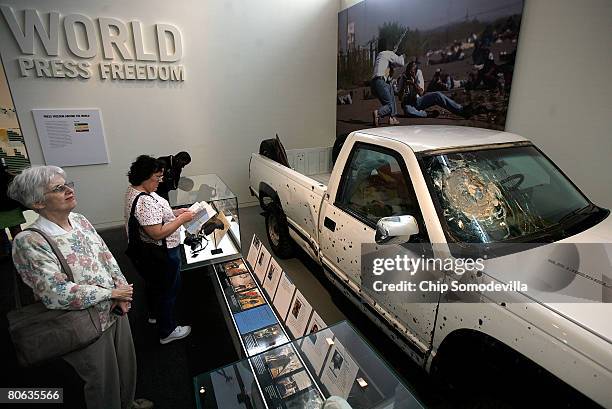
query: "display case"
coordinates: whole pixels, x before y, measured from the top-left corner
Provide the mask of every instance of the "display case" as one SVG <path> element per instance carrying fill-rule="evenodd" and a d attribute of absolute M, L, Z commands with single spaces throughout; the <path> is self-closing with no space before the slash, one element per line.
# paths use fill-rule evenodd
<path fill-rule="evenodd" d="M 424 408 L 392 370 L 346 320 L 335 325 L 228 366 L 196 376 L 193 380 L 197 407 L 227 409 L 249 408 L 320 409 L 324 401 L 331 396 L 343 397 L 353 409 L 372 409 L 376 408 L 399 409 Z"/>
<path fill-rule="evenodd" d="M 188 237 L 189 223 L 185 225 L 187 229 L 181 229 L 180 233 L 182 246 L 182 270 L 188 270 L 236 258 L 241 253 L 239 211 L 237 197 L 217 174 L 207 174 L 179 178 L 178 189 L 169 192 L 169 203 L 173 208 L 190 206 L 197 202 L 207 202 L 215 212 L 219 214 L 221 221 L 227 223 L 224 228 L 219 228 L 206 236 L 200 231 L 191 233 L 200 233 L 197 237 L 190 241 L 191 245 L 185 244 L 185 238 Z"/>

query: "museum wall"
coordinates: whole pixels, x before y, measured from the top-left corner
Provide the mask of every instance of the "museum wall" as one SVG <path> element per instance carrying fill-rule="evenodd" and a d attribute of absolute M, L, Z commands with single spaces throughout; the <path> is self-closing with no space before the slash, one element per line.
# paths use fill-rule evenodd
<path fill-rule="evenodd" d="M 546 152 L 583 191 L 595 203 L 610 208 L 612 204 L 612 179 L 609 161 L 612 156 L 611 119 L 612 108 L 610 72 L 612 68 L 612 53 L 609 48 L 612 37 L 612 3 L 608 0 L 589 0 L 582 2 L 567 0 L 527 0 L 525 4 L 506 129 L 531 139 Z"/>
<path fill-rule="evenodd" d="M 76 182 L 79 204 L 77 209 L 100 227 L 115 225 L 123 220 L 123 196 L 127 183 L 126 172 L 131 161 L 139 154 L 163 155 L 188 150 L 194 159 L 182 174 L 218 173 L 239 197 L 240 204 L 254 203 L 248 191 L 248 167 L 250 153 L 258 150 L 259 142 L 278 133 L 287 148 L 330 146 L 334 139 L 337 17 L 338 2 L 328 0 L 247 2 L 183 0 L 177 3 L 158 0 L 125 2 L 100 1 L 75 2 L 67 0 L 40 1 L 28 0 L 0 0 L 0 4 L 11 5 L 23 21 L 22 9 L 35 8 L 46 20 L 48 11 L 57 11 L 62 16 L 73 13 L 86 15 L 95 22 L 100 17 L 112 17 L 127 23 L 136 19 L 143 24 L 145 45 L 150 51 L 155 45 L 154 24 L 170 23 L 182 31 L 183 57 L 180 62 L 185 68 L 185 80 L 181 82 L 101 80 L 96 72 L 88 79 L 20 78 L 16 59 L 22 55 L 4 19 L 0 16 L 0 49 L 28 150 L 33 164 L 43 164 L 42 150 L 38 140 L 31 110 L 39 108 L 101 108 L 110 164 L 71 167 L 67 169 L 69 178 Z M 66 41 L 60 22 L 60 57 L 72 58 L 66 49 Z M 101 62 L 100 51 L 91 63 Z"/>

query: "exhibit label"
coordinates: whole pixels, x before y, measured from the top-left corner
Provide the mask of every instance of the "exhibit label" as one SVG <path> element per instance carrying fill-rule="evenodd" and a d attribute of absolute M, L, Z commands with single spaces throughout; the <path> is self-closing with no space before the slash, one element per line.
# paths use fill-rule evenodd
<path fill-rule="evenodd" d="M 89 79 L 94 75 L 103 80 L 151 80 L 180 82 L 185 80 L 185 67 L 179 63 L 183 54 L 181 33 L 177 27 L 169 24 L 156 24 L 152 27 L 145 28 L 140 21 L 130 21 L 129 25 L 119 19 L 108 17 L 93 18 L 80 14 L 70 14 L 62 16 L 57 12 L 50 12 L 42 15 L 35 9 L 26 9 L 20 13 L 5 5 L 0 5 L 0 10 L 20 50 L 22 55 L 16 59 L 21 77 L 50 78 Z M 60 33 L 64 34 L 65 43 L 60 42 Z M 63 52 L 70 57 L 60 56 Z"/>

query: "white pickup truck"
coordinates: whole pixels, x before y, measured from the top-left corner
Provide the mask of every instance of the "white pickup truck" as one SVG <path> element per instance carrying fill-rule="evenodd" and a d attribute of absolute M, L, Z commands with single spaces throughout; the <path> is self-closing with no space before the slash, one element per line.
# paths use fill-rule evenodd
<path fill-rule="evenodd" d="M 478 302 L 451 302 L 435 292 L 423 300 L 410 300 L 410 295 L 376 295 L 364 290 L 365 274 L 361 267 L 362 243 L 422 243 L 612 243 L 612 221 L 607 210 L 594 205 L 557 167 L 528 140 L 515 134 L 474 128 L 445 126 L 409 126 L 372 129 L 354 132 L 344 142 L 332 170 L 329 158 L 331 148 L 289 153 L 290 168 L 261 154 L 253 154 L 250 163 L 250 191 L 258 198 L 266 216 L 266 229 L 272 250 L 281 258 L 290 257 L 296 243 L 322 267 L 327 277 L 409 355 L 429 372 L 462 378 L 473 386 L 489 376 L 487 370 L 503 370 L 513 365 L 525 382 L 537 383 L 549 378 L 572 393 L 567 384 L 603 407 L 612 407 L 612 306 L 609 299 L 612 279 L 609 244 L 603 254 L 603 273 L 597 278 L 576 271 L 570 279 L 597 289 L 604 295 L 599 301 L 549 303 L 519 294 L 506 300 L 487 299 L 483 294 Z M 485 274 L 477 279 L 495 281 L 493 277 Z"/>

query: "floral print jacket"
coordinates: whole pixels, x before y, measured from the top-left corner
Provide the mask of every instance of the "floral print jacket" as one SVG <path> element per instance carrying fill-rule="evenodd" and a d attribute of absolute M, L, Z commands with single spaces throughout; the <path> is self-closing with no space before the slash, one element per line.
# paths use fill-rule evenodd
<path fill-rule="evenodd" d="M 72 271 L 75 281 L 69 281 L 51 247 L 37 232 L 25 231 L 16 236 L 13 245 L 13 259 L 15 267 L 25 283 L 32 289 L 37 299 L 41 300 L 48 309 L 56 309 L 80 310 L 94 306 L 99 313 L 103 331 L 108 328 L 116 321 L 116 316 L 110 313 L 112 289 L 119 284 L 128 284 L 115 259 L 103 240 L 85 217 L 74 212 L 69 215 L 72 231 L 67 232 L 55 225 L 54 232 L 59 234 L 48 234 L 48 230 L 42 227 L 52 222 L 45 219 L 41 223 L 37 221 L 32 227 L 39 228 L 54 240 L 59 250 L 63 255 Z"/>

